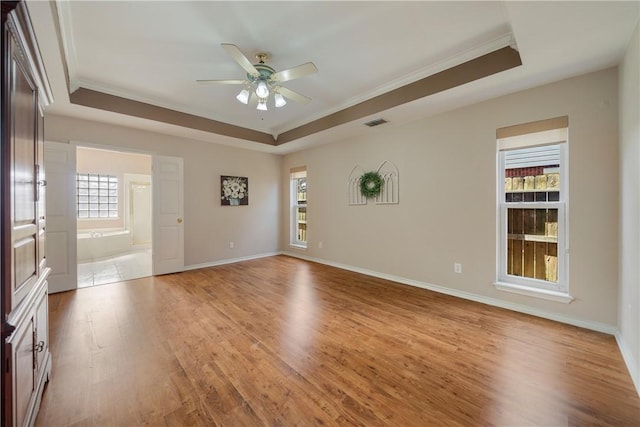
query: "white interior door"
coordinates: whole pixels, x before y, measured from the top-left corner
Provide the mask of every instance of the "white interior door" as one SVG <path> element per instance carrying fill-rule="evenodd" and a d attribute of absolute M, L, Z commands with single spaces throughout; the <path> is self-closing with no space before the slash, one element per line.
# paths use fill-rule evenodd
<path fill-rule="evenodd" d="M 153 161 L 152 191 L 153 215 L 153 241 L 152 245 L 153 269 L 153 275 L 159 275 L 182 271 L 184 267 L 184 235 L 183 212 L 183 159 L 175 157 L 154 156 Z"/>
<path fill-rule="evenodd" d="M 65 291 L 77 288 L 77 235 L 76 212 L 76 147 L 69 144 L 50 142 L 44 142 L 44 158 L 47 186 L 46 209 L 46 246 L 47 262 L 51 270 L 48 280 L 50 293 Z"/>

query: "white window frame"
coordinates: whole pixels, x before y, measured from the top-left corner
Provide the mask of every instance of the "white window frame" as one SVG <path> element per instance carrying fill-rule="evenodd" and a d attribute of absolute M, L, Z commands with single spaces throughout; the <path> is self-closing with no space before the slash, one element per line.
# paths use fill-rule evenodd
<path fill-rule="evenodd" d="M 290 178 L 290 203 L 291 207 L 290 212 L 290 221 L 291 225 L 290 234 L 290 245 L 294 247 L 306 249 L 308 240 L 303 240 L 298 238 L 298 232 L 299 226 L 303 221 L 307 225 L 307 219 L 301 220 L 299 217 L 299 209 L 305 207 L 305 213 L 308 212 L 306 199 L 304 203 L 299 203 L 298 198 L 298 182 L 301 178 L 307 180 L 306 168 L 296 168 L 291 171 Z"/>
<path fill-rule="evenodd" d="M 497 146 L 497 183 L 498 195 L 497 200 L 498 222 L 497 245 L 497 280 L 495 284 L 496 288 L 500 290 L 510 292 L 567 303 L 573 300 L 569 293 L 568 258 L 568 187 L 568 181 L 569 171 L 567 158 L 568 154 L 568 129 L 564 128 L 499 139 Z M 543 280 L 511 275 L 507 274 L 507 245 L 508 231 L 507 214 L 509 209 L 558 209 L 557 251 L 558 265 L 558 283 Z M 558 145 L 560 150 L 560 174 L 559 201 L 533 202 L 505 202 L 505 153 L 512 150 L 547 145 Z"/>

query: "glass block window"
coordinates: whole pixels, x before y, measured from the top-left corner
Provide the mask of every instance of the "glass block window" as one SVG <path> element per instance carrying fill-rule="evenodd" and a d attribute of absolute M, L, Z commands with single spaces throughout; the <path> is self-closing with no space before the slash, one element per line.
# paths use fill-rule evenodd
<path fill-rule="evenodd" d="M 77 209 L 77 216 L 80 219 L 97 218 L 118 218 L 118 180 L 116 176 L 95 174 L 77 174 L 76 181 Z"/>

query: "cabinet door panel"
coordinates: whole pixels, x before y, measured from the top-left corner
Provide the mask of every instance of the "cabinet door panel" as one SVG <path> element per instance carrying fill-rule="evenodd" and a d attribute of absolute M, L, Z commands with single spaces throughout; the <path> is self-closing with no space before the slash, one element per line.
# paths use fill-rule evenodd
<path fill-rule="evenodd" d="M 17 426 L 23 426 L 29 405 L 34 389 L 34 360 L 33 353 L 34 347 L 33 318 L 28 321 L 24 321 L 25 325 L 15 331 L 18 335 L 13 339 L 14 343 L 13 345 L 14 353 L 13 357 L 14 363 L 14 407 L 15 413 L 14 417 Z"/>
<path fill-rule="evenodd" d="M 36 123 L 34 119 L 34 113 L 37 107 L 35 89 L 28 78 L 27 74 L 15 56 L 13 63 L 14 71 L 13 75 L 15 91 L 14 96 L 13 133 L 13 169 L 14 211 L 14 224 L 33 223 L 35 220 L 35 186 L 34 177 L 35 173 Z"/>
<path fill-rule="evenodd" d="M 22 293 L 22 288 L 28 286 L 30 281 L 36 280 L 36 262 L 35 255 L 36 243 L 35 238 L 30 236 L 14 243 L 14 254 L 15 276 L 14 282 L 16 286 L 14 290 L 15 293 Z"/>
<path fill-rule="evenodd" d="M 13 205 L 11 220 L 11 235 L 13 250 L 13 265 L 11 307 L 15 309 L 36 283 L 39 269 L 38 248 L 38 222 L 36 216 L 36 158 L 38 115 L 37 92 L 27 68 L 25 59 L 14 38 L 11 37 L 11 120 L 11 182 L 11 198 Z"/>

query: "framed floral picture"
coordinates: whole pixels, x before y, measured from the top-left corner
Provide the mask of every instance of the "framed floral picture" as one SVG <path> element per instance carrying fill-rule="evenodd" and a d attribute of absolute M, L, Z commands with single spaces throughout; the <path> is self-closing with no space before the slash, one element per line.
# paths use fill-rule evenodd
<path fill-rule="evenodd" d="M 221 186 L 221 205 L 226 206 L 248 205 L 248 177 L 226 176 L 220 176 Z"/>

